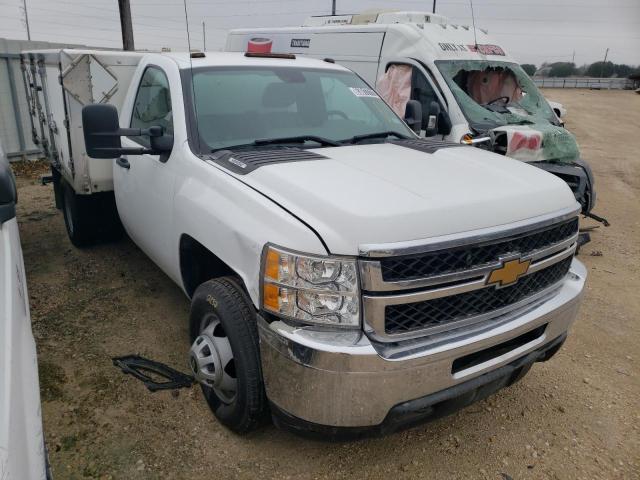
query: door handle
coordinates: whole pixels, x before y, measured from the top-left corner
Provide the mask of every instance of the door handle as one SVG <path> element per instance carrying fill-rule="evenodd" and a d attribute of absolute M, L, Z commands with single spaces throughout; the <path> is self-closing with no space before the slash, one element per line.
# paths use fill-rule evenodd
<path fill-rule="evenodd" d="M 119 157 L 118 159 L 117 157 L 116 164 L 119 166 L 126 169 L 130 169 L 130 164 L 128 160 L 122 157 Z"/>

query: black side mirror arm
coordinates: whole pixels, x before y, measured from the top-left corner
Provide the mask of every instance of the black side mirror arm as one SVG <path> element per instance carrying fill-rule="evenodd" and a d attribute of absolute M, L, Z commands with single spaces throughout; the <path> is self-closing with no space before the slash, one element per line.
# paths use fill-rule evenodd
<path fill-rule="evenodd" d="M 104 132 L 97 132 L 89 134 L 92 136 L 122 137 L 123 136 L 149 136 L 150 140 L 151 148 L 137 147 L 121 147 L 116 149 L 112 148 L 94 148 L 95 151 L 114 152 L 120 155 L 141 155 L 145 154 L 156 155 L 160 155 L 164 158 L 163 162 L 169 159 L 167 154 L 171 151 L 173 144 L 173 135 L 164 135 L 164 129 L 160 126 L 153 126 L 146 129 L 132 128 L 120 128 L 114 131 Z"/>
<path fill-rule="evenodd" d="M 164 133 L 163 127 L 159 126 L 152 126 L 146 129 L 134 128 L 119 128 L 113 131 L 99 132 L 92 133 L 91 135 L 98 136 L 148 136 L 152 138 L 157 137 L 162 137 Z"/>

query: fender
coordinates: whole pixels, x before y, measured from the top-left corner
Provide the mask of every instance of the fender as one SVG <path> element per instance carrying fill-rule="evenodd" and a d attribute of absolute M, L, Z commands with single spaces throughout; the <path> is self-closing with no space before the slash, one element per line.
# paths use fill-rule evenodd
<path fill-rule="evenodd" d="M 213 163 L 196 157 L 185 142 L 181 157 L 185 172 L 176 179 L 174 201 L 175 261 L 171 277 L 190 295 L 180 270 L 180 242 L 185 234 L 197 241 L 241 278 L 255 307 L 259 306 L 259 277 L 261 256 L 264 245 L 269 242 L 283 246 L 295 246 L 298 250 L 320 255 L 328 254 L 321 240 L 312 229 L 269 198 L 245 184 Z"/>

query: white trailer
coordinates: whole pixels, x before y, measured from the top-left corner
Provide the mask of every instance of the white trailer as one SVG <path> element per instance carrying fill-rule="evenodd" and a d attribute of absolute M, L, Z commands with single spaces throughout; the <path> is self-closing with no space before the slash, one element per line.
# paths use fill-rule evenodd
<path fill-rule="evenodd" d="M 30 51 L 22 53 L 22 66 L 31 116 L 33 141 L 41 147 L 43 152 L 50 162 L 56 197 L 56 206 L 63 210 L 67 230 L 70 238 L 75 245 L 80 246 L 93 242 L 96 236 L 117 235 L 121 230 L 113 195 L 113 176 L 111 163 L 89 157 L 84 146 L 81 111 L 85 105 L 97 103 L 111 104 L 120 110 L 135 70 L 143 54 L 135 52 L 55 49 Z"/>

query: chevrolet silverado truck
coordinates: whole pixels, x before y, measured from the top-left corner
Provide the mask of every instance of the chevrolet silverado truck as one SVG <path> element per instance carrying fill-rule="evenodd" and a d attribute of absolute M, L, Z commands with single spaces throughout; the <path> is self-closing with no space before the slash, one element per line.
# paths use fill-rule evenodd
<path fill-rule="evenodd" d="M 71 112 L 47 138 L 49 151 L 63 152 L 54 167 L 61 208 L 70 203 L 71 235 L 81 230 L 85 239 L 99 237 L 102 214 L 112 223 L 108 194 L 127 235 L 182 289 L 191 302 L 189 364 L 217 420 L 235 432 L 248 433 L 270 414 L 277 425 L 319 436 L 356 436 L 389 432 L 452 412 L 515 382 L 536 362 L 548 360 L 559 350 L 577 313 L 587 270 L 575 257 L 580 207 L 567 184 L 547 172 L 478 148 L 419 137 L 420 105 L 410 104 L 403 121 L 358 75 L 332 62 L 271 53 L 131 53 L 96 51 L 31 52 L 25 61 L 59 81 L 61 105 L 48 107 L 53 116 Z M 83 68 L 104 86 L 85 92 L 76 83 L 80 75 L 73 68 Z M 69 152 L 76 172 L 71 175 Z"/>

